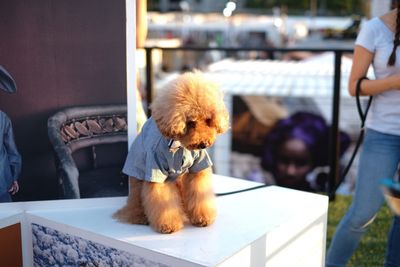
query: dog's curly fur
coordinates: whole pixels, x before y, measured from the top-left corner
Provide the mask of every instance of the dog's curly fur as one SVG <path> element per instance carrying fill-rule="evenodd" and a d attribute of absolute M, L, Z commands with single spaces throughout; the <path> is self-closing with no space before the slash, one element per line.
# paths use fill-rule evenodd
<path fill-rule="evenodd" d="M 126 205 L 112 216 L 123 222 L 135 224 L 149 224 L 157 231 L 163 233 L 170 233 L 180 230 L 188 218 L 194 226 L 206 226 L 214 222 L 216 216 L 215 199 L 211 184 L 212 172 L 211 167 L 196 173 L 186 173 L 178 177 L 175 182 L 154 183 L 141 180 L 130 176 L 130 191 Z M 163 90 L 159 92 L 151 107 L 153 117 L 161 134 L 167 138 L 180 141 L 181 145 L 189 150 L 204 149 L 212 145 L 215 141 L 217 135 L 226 131 L 229 126 L 229 118 L 227 110 L 224 104 L 222 95 L 217 85 L 205 79 L 200 72 L 188 72 L 179 77 Z"/>

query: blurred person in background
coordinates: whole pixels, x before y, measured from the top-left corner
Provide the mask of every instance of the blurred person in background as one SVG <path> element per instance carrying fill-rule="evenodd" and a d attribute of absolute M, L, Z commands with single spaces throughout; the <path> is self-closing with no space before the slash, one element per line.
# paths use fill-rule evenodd
<path fill-rule="evenodd" d="M 0 110 L 0 202 L 12 202 L 11 194 L 12 195 L 16 194 L 19 190 L 19 185 L 17 181 L 19 175 L 21 171 L 21 167 L 22 163 L 20 155 L 15 144 L 12 126 L 10 118 L 5 113 Z M 8 93 L 15 93 L 17 89 L 15 82 L 9 73 L 0 65 L 0 89 Z"/>
<path fill-rule="evenodd" d="M 322 116 L 307 112 L 297 112 L 286 118 L 278 121 L 276 125 L 267 135 L 265 139 L 261 162 L 262 168 L 270 173 L 275 181 L 276 185 L 299 190 L 313 192 L 322 192 L 326 191 L 329 171 L 328 162 L 329 150 L 329 134 L 330 128 Z M 343 132 L 340 132 L 340 140 L 341 156 L 350 145 L 350 137 Z"/>

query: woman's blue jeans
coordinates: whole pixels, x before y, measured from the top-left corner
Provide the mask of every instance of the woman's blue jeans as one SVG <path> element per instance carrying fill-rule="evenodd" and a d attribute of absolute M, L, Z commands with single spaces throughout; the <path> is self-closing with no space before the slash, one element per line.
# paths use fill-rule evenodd
<path fill-rule="evenodd" d="M 352 203 L 347 212 L 337 227 L 336 231 L 327 253 L 326 262 L 326 267 L 344 267 L 347 263 L 356 249 L 363 234 L 375 217 L 385 200 L 379 184 L 379 179 L 394 177 L 397 170 L 400 157 L 400 136 L 381 133 L 370 129 L 368 129 L 365 134 L 364 143 L 361 152 L 355 191 Z M 389 233 L 384 266 L 389 267 L 395 266 L 400 267 L 400 218 L 395 216 Z"/>

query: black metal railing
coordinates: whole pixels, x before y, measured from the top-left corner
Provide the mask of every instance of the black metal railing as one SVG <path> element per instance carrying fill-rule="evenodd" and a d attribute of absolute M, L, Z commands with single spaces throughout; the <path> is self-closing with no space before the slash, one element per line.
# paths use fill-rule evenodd
<path fill-rule="evenodd" d="M 339 130 L 340 101 L 341 97 L 340 94 L 342 56 L 346 53 L 353 53 L 353 49 L 341 48 L 251 48 L 229 47 L 161 47 L 154 46 L 150 47 L 145 47 L 146 57 L 146 99 L 148 104 L 151 104 L 154 94 L 154 73 L 152 61 L 154 50 L 171 51 L 191 51 L 204 52 L 213 51 L 236 52 L 252 52 L 250 51 L 264 52 L 268 53 L 270 59 L 274 59 L 276 53 L 301 52 L 321 53 L 326 52 L 330 52 L 334 53 L 334 61 L 331 63 L 334 65 L 333 88 L 332 113 L 332 123 L 331 127 L 329 149 L 330 153 L 329 158 L 329 164 L 330 170 L 327 194 L 332 201 L 335 197 L 335 189 L 336 185 L 340 180 L 340 174 L 339 157 L 340 153 Z"/>

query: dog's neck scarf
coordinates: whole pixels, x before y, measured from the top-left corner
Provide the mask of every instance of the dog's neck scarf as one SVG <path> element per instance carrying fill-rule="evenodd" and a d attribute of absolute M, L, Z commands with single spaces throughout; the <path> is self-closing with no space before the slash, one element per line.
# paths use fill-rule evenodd
<path fill-rule="evenodd" d="M 171 152 L 178 150 L 181 146 L 181 143 L 178 141 L 171 139 L 168 143 L 168 147 Z"/>

